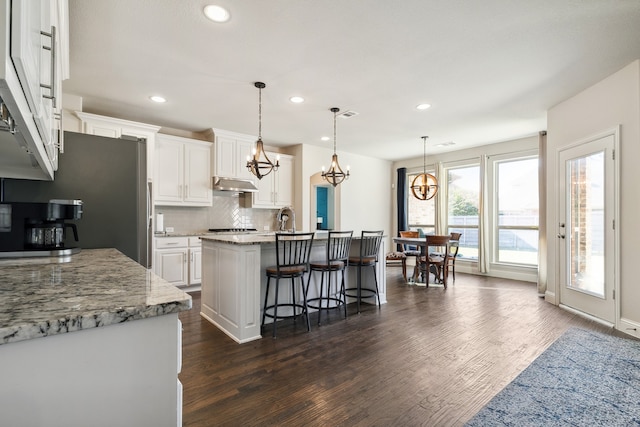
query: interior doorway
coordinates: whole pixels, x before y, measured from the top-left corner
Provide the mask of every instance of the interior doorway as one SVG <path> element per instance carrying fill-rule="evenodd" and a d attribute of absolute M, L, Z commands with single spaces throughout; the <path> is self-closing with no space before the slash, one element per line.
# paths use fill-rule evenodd
<path fill-rule="evenodd" d="M 335 230 L 339 229 L 339 188 L 334 187 L 322 178 L 320 173 L 316 173 L 310 178 L 311 192 L 310 223 L 312 228 L 315 227 L 315 230 Z"/>

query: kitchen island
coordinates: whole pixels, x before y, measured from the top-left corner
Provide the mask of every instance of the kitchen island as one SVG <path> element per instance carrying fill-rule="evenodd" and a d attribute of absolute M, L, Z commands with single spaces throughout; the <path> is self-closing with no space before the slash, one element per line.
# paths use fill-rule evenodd
<path fill-rule="evenodd" d="M 261 338 L 261 315 L 266 289 L 266 268 L 276 264 L 275 239 L 274 233 L 248 234 L 202 236 L 202 286 L 201 315 L 219 328 L 238 343 L 243 343 Z M 386 303 L 386 268 L 384 260 L 385 240 L 383 239 L 381 246 L 376 270 L 381 303 Z M 315 238 L 311 253 L 311 260 L 323 260 L 326 256 L 327 233 L 318 233 Z M 312 275 L 308 298 L 316 297 L 320 279 L 319 274 Z M 373 272 L 370 267 L 363 270 L 363 287 L 373 286 Z M 345 278 L 347 287 L 355 287 L 356 269 L 349 267 Z M 357 256 L 359 252 L 359 236 L 354 234 L 350 253 Z M 280 295 L 284 299 L 288 298 L 288 287 L 282 287 Z M 308 277 L 304 277 L 307 284 Z"/>
<path fill-rule="evenodd" d="M 191 297 L 114 249 L 84 250 L 67 258 L 40 258 L 0 261 L 0 411 L 3 425 L 20 426 L 85 426 L 144 425 L 171 426 L 181 425 L 181 386 L 177 378 L 181 363 L 181 328 L 177 313 L 191 308 Z"/>

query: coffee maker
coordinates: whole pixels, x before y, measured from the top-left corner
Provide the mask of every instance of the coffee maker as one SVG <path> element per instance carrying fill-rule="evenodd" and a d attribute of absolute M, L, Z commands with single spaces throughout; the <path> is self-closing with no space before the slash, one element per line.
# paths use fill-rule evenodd
<path fill-rule="evenodd" d="M 75 244 L 69 246 L 65 244 L 67 228 L 72 230 L 74 242 L 78 242 L 78 233 L 76 224 L 66 222 L 70 220 L 77 220 L 81 218 L 83 204 L 81 200 L 56 200 L 45 203 L 7 202 L 0 204 L 0 257 L 58 256 L 74 254 L 80 250 Z"/>

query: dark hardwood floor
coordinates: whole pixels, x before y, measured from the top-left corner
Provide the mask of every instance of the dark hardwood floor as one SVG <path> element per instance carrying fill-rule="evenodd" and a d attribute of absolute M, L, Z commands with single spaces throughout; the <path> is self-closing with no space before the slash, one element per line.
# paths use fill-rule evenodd
<path fill-rule="evenodd" d="M 184 388 L 183 426 L 263 426 L 267 425 L 360 426 L 455 426 L 463 424 L 566 330 L 573 326 L 607 332 L 611 330 L 558 308 L 538 298 L 535 284 L 458 273 L 456 282 L 445 291 L 438 287 L 425 288 L 404 285 L 399 269 L 389 269 L 387 279 L 387 303 L 379 309 L 368 304 L 358 316 L 354 304 L 349 306 L 349 318 L 345 321 L 337 311 L 323 317 L 323 324 L 318 328 L 317 319 L 311 316 L 312 331 L 308 334 L 302 320 L 295 327 L 290 320 L 281 322 L 277 339 L 270 338 L 270 328 L 263 339 L 240 345 L 200 317 L 200 294 L 193 293 L 193 309 L 180 315 L 183 325 L 183 367 L 179 376 Z"/>

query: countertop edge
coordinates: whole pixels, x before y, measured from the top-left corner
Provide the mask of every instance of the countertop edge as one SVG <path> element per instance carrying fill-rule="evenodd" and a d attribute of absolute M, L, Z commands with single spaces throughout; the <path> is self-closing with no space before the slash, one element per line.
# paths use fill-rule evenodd
<path fill-rule="evenodd" d="M 192 308 L 192 301 L 190 295 L 189 298 L 181 301 L 133 307 L 128 307 L 116 310 L 65 316 L 51 321 L 43 321 L 35 323 L 27 323 L 0 328 L 1 344 L 6 344 L 68 333 L 112 325 L 186 311 Z"/>

